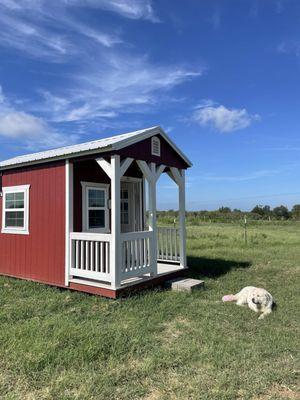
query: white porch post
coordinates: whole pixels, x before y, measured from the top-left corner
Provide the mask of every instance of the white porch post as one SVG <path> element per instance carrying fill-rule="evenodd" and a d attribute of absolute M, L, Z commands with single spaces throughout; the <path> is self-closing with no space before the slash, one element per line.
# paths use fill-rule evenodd
<path fill-rule="evenodd" d="M 66 160 L 65 165 L 65 286 L 69 286 L 70 272 L 71 256 L 72 256 L 70 244 L 71 242 L 70 237 L 70 233 L 73 232 L 73 164 L 68 160 Z"/>
<path fill-rule="evenodd" d="M 120 286 L 121 280 L 121 256 L 122 252 L 121 245 L 121 236 L 120 213 L 120 180 L 121 176 L 120 165 L 120 155 L 113 155 L 111 158 L 111 225 L 111 233 L 110 256 L 110 265 L 111 281 L 112 287 L 116 289 Z"/>
<path fill-rule="evenodd" d="M 157 275 L 157 227 L 156 204 L 156 184 L 160 176 L 165 169 L 165 165 L 161 165 L 157 168 L 155 163 L 151 163 L 150 166 L 144 161 L 140 160 L 137 160 L 137 163 L 143 174 L 145 179 L 148 181 L 149 185 L 149 230 L 153 232 L 152 239 L 153 237 L 153 244 L 150 249 L 150 259 L 152 267 L 152 275 Z"/>
<path fill-rule="evenodd" d="M 183 267 L 187 267 L 186 252 L 186 236 L 185 213 L 185 170 L 180 170 L 174 167 L 170 167 L 168 174 L 174 181 L 178 186 L 179 192 L 179 223 L 180 257 L 180 265 Z"/>
<path fill-rule="evenodd" d="M 185 215 L 186 211 L 185 200 L 185 170 L 181 170 L 181 178 L 179 186 L 178 184 L 179 192 L 179 222 L 180 244 L 180 264 L 183 268 L 187 266 L 186 251 L 186 220 Z"/>
<path fill-rule="evenodd" d="M 151 163 L 151 180 L 149 180 L 149 230 L 153 232 L 153 245 L 150 249 L 150 258 L 152 262 L 152 273 L 155 277 L 157 274 L 157 226 L 156 203 L 156 178 L 155 180 L 156 167 L 155 163 Z"/>

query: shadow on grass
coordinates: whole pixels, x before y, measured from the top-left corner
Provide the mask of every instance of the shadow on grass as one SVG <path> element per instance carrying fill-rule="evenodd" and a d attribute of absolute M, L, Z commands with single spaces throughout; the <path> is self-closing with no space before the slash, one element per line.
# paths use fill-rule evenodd
<path fill-rule="evenodd" d="M 252 265 L 250 262 L 219 259 L 218 258 L 214 259 L 199 257 L 190 256 L 187 260 L 187 264 L 189 268 L 185 274 L 189 277 L 196 278 L 200 276 L 206 276 L 212 278 L 217 278 L 227 273 L 233 269 L 244 268 L 248 268 Z"/>

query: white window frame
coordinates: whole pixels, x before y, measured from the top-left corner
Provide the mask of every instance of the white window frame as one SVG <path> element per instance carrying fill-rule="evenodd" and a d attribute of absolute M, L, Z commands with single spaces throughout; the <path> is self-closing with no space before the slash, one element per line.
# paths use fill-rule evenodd
<path fill-rule="evenodd" d="M 29 235 L 29 193 L 30 185 L 19 185 L 21 186 L 16 186 L 2 187 L 2 226 L 1 233 L 14 234 L 20 234 Z M 24 212 L 24 223 L 23 227 L 5 227 L 5 220 L 6 212 L 11 211 L 20 211 Z M 20 209 L 6 209 L 6 195 L 10 193 L 24 193 L 24 208 Z"/>
<path fill-rule="evenodd" d="M 153 136 L 151 139 L 151 154 L 155 156 L 160 157 L 161 155 L 161 143 L 160 139 L 156 136 Z M 159 146 L 158 147 L 158 152 L 155 152 L 155 145 Z"/>
<path fill-rule="evenodd" d="M 84 232 L 105 233 L 109 233 L 109 188 L 109 184 L 90 182 L 81 182 L 82 188 L 82 229 Z M 88 223 L 88 216 L 89 212 L 88 201 L 88 189 L 100 189 L 105 191 L 105 205 L 103 208 L 105 212 L 105 226 L 102 228 L 89 228 Z"/>

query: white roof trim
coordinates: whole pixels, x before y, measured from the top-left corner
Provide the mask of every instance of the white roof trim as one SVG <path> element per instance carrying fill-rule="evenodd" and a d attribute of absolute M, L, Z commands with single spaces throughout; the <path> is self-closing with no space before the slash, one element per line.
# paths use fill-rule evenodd
<path fill-rule="evenodd" d="M 181 151 L 167 135 L 160 126 L 157 126 L 128 133 L 89 142 L 55 149 L 16 157 L 0 162 L 0 170 L 34 164 L 38 164 L 60 159 L 66 159 L 84 155 L 115 150 L 119 150 L 155 135 L 160 134 L 188 165 L 192 166 L 191 162 Z"/>

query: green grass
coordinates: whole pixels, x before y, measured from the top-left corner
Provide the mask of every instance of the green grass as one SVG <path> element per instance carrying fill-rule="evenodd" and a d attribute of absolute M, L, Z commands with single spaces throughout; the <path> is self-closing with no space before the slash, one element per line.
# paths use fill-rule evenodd
<path fill-rule="evenodd" d="M 168 291 L 150 290 L 128 298 L 115 301 L 29 282 L 0 277 L 0 399 L 76 399 L 119 400 L 209 399 L 213 400 L 254 399 L 298 399 L 297 385 L 299 366 L 297 358 L 297 345 L 299 348 L 299 308 L 300 225 L 293 223 L 284 225 L 267 224 L 249 227 L 247 247 L 243 242 L 242 226 L 230 224 L 208 224 L 188 228 L 188 253 L 192 276 L 206 279 L 206 290 L 188 294 Z M 223 295 L 237 291 L 245 285 L 264 286 L 273 294 L 278 304 L 278 309 L 264 320 L 258 322 L 257 315 L 249 310 L 230 304 L 223 304 L 220 300 Z"/>

